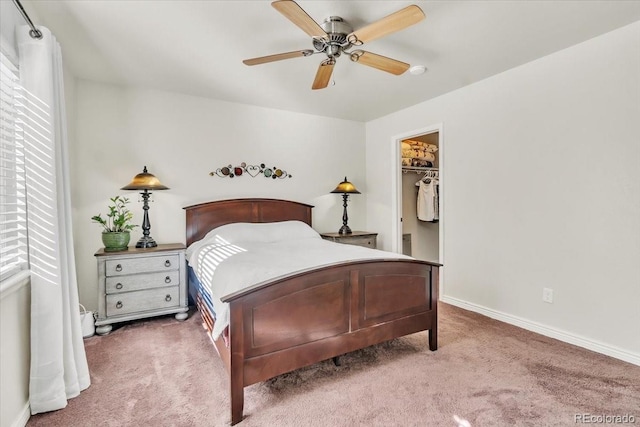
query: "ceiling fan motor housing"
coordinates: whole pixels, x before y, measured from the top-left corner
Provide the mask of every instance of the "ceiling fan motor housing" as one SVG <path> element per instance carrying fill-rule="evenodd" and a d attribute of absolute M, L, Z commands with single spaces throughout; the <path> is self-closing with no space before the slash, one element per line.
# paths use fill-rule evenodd
<path fill-rule="evenodd" d="M 339 57 L 343 50 L 348 49 L 353 45 L 347 41 L 347 37 L 354 29 L 339 16 L 330 16 L 321 24 L 321 28 L 326 32 L 329 37 L 328 41 L 324 39 L 314 39 L 313 42 L 314 48 L 318 51 L 326 53 L 331 58 Z"/>

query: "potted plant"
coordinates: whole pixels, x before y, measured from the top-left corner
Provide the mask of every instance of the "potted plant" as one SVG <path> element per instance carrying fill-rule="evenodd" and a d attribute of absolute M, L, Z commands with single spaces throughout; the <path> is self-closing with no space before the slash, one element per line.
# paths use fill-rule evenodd
<path fill-rule="evenodd" d="M 92 221 L 101 225 L 103 229 L 102 236 L 102 240 L 104 245 L 105 251 L 109 252 L 127 250 L 130 239 L 130 231 L 138 225 L 131 224 L 133 215 L 126 206 L 129 202 L 129 198 L 118 196 L 109 199 L 113 204 L 108 206 L 109 212 L 104 219 L 101 214 L 91 217 Z"/>

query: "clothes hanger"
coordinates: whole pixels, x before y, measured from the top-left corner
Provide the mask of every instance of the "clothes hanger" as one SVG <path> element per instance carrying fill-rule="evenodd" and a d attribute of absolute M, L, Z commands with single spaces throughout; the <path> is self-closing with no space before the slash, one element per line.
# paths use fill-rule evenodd
<path fill-rule="evenodd" d="M 437 178 L 438 176 L 438 171 L 437 171 L 430 170 L 426 171 L 421 180 L 428 184 L 429 183 L 430 183 L 432 178 Z"/>
<path fill-rule="evenodd" d="M 439 171 L 437 170 L 427 170 L 420 179 L 421 180 L 417 181 L 415 185 L 418 186 L 420 185 L 420 182 L 424 182 L 426 184 L 430 184 L 432 180 L 436 180 L 437 181 L 439 177 Z"/>

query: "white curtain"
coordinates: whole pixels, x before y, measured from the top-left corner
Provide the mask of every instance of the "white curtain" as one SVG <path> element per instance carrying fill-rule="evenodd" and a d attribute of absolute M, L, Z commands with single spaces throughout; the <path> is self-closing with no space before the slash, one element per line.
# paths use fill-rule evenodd
<path fill-rule="evenodd" d="M 29 235 L 29 254 L 31 274 L 31 337 L 30 406 L 32 414 L 65 408 L 68 399 L 76 396 L 91 384 L 82 336 L 72 233 L 66 114 L 65 108 L 61 52 L 60 47 L 48 29 L 39 27 L 44 37 L 39 40 L 29 37 L 29 28 L 25 26 L 17 30 L 21 82 L 25 90 L 23 110 L 27 196 L 27 216 Z"/>

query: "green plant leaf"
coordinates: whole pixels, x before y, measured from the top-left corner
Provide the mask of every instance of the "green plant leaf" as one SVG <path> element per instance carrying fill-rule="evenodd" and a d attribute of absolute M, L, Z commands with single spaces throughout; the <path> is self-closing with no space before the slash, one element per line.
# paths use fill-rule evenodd
<path fill-rule="evenodd" d="M 128 210 L 126 205 L 130 202 L 128 198 L 119 196 L 116 196 L 109 199 L 112 204 L 107 206 L 108 212 L 105 219 L 101 214 L 91 217 L 92 221 L 97 223 L 102 226 L 104 232 L 115 232 L 130 231 L 139 225 L 131 224 L 134 215 Z"/>

